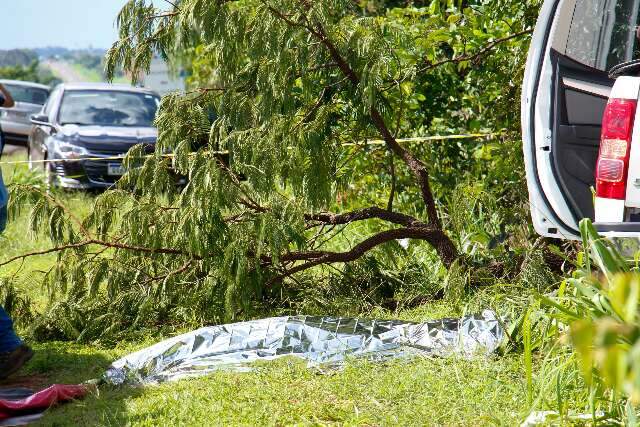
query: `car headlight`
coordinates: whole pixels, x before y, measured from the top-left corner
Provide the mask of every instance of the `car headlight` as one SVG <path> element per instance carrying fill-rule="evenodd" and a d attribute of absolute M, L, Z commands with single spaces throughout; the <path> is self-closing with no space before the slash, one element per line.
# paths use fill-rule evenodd
<path fill-rule="evenodd" d="M 89 154 L 86 148 L 72 144 L 68 142 L 57 140 L 56 143 L 56 149 L 60 154 L 62 158 L 67 159 L 73 159 L 88 155 Z"/>
<path fill-rule="evenodd" d="M 0 113 L 0 118 L 6 118 L 10 115 L 9 114 L 8 110 L 1 110 Z"/>

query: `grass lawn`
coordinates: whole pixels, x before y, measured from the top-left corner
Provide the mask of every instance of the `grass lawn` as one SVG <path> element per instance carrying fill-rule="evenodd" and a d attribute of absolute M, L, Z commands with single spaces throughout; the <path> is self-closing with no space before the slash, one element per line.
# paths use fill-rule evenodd
<path fill-rule="evenodd" d="M 520 422 L 528 413 L 524 370 L 521 356 L 505 356 L 470 360 L 442 359 L 423 359 L 376 364 L 357 361 L 349 363 L 344 370 L 322 374 L 293 359 L 283 359 L 273 363 L 261 364 L 251 373 L 221 372 L 208 377 L 142 388 L 103 388 L 89 398 L 50 411 L 40 425 L 293 425 L 514 425 Z M 99 377 L 114 359 L 155 342 L 161 337 L 149 337 L 140 342 L 123 342 L 114 348 L 70 343 L 33 343 L 37 355 L 19 376 L 0 386 L 27 384 L 35 387 L 55 383 L 78 383 Z M 19 289 L 30 298 L 35 310 L 43 310 L 47 301 L 47 290 L 40 285 L 43 272 L 55 263 L 55 256 L 47 255 L 0 268 L 0 277 L 16 275 Z M 1 259 L 52 246 L 44 237 L 27 235 L 28 212 L 23 212 L 8 228 L 0 240 Z M 457 310 L 444 303 L 434 303 L 414 310 L 397 313 L 377 312 L 378 317 L 398 317 L 417 321 L 458 314 Z M 92 203 L 92 196 L 80 193 L 61 193 L 64 203 L 81 216 Z M 27 176 L 26 165 L 2 167 L 7 182 Z M 24 160 L 23 154 L 2 160 Z"/>
<path fill-rule="evenodd" d="M 393 362 L 382 366 L 354 361 L 342 371 L 323 376 L 292 359 L 262 365 L 251 373 L 219 373 L 203 378 L 142 388 L 101 389 L 98 394 L 82 401 L 53 410 L 41 424 L 48 425 L 76 424 L 81 425 L 286 425 L 294 424 L 317 425 L 337 424 L 364 425 L 516 425 L 527 410 L 519 358 L 488 360 L 419 360 L 412 362 Z M 118 352 L 63 344 L 38 347 L 40 352 L 29 371 L 39 374 L 49 370 L 65 378 L 80 380 L 80 372 L 71 373 L 68 364 L 78 366 L 85 372 L 97 375 L 99 366 L 106 366 L 108 358 Z"/>

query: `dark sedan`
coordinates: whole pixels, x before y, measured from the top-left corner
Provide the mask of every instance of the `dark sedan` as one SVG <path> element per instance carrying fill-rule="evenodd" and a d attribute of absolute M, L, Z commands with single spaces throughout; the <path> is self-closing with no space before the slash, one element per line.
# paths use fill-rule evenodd
<path fill-rule="evenodd" d="M 149 152 L 153 151 L 157 136 L 157 130 L 153 124 L 161 98 L 150 90 L 122 85 L 100 84 L 63 84 L 56 87 L 40 114 L 32 116 L 33 128 L 29 137 L 29 158 L 31 167 L 40 165 L 44 168 L 49 185 L 76 189 L 107 188 L 112 186 L 124 173 L 121 159 L 132 146 L 145 143 Z M 45 163 L 37 162 L 44 159 L 53 161 Z"/>

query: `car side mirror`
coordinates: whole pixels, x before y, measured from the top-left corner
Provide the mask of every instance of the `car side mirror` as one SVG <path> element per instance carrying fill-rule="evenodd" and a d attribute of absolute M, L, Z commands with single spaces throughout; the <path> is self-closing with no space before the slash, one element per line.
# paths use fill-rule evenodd
<path fill-rule="evenodd" d="M 52 125 L 49 121 L 49 117 L 45 114 L 33 114 L 35 115 L 31 115 L 30 120 L 32 124 L 37 125 L 47 126 L 51 127 Z"/>

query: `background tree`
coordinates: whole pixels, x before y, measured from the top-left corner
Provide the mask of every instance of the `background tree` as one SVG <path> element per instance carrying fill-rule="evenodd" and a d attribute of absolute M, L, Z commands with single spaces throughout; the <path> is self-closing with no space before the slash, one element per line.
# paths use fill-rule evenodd
<path fill-rule="evenodd" d="M 535 4 L 506 1 L 464 3 L 433 1 L 423 7 L 408 6 L 389 8 L 384 4 L 341 0 L 181 0 L 160 11 L 145 0 L 131 0 L 119 14 L 120 39 L 108 53 L 107 70 L 111 74 L 121 65 L 133 75 L 148 69 L 154 51 L 169 59 L 177 53 L 194 52 L 195 86 L 191 92 L 164 97 L 157 123 L 160 133 L 155 155 L 145 159 L 143 147 L 134 148 L 124 160 L 129 171 L 116 189 L 100 196 L 87 219 L 76 218 L 52 197 L 35 188 L 15 187 L 13 193 L 13 208 L 32 204 L 33 228 L 48 227 L 61 261 L 46 277 L 51 288 L 66 296 L 54 308 L 65 315 L 73 336 L 98 336 L 106 331 L 176 319 L 200 322 L 225 309 L 226 317 L 251 316 L 267 298 L 277 298 L 300 274 L 320 266 L 354 262 L 374 249 L 402 253 L 398 240 L 413 239 L 427 242 L 446 268 L 455 265 L 461 254 L 446 227 L 455 228 L 455 220 L 442 203 L 478 164 L 478 158 L 492 160 L 493 148 L 479 142 L 425 144 L 415 150 L 398 139 L 432 131 L 481 130 L 514 122 L 518 80 Z M 336 243 L 332 230 L 362 225 L 368 232 L 346 248 Z M 508 161 L 497 168 L 480 172 L 482 177 L 501 186 L 512 163 Z M 188 178 L 184 188 L 175 185 L 175 173 Z M 517 143 L 507 146 L 508 153 L 519 152 Z"/>
<path fill-rule="evenodd" d="M 0 79 L 5 79 L 25 81 L 34 82 L 49 85 L 53 85 L 61 82 L 51 72 L 51 71 L 40 66 L 39 60 L 34 60 L 29 66 L 17 65 L 9 65 L 0 67 Z"/>
<path fill-rule="evenodd" d="M 9 50 L 0 50 L 0 67 L 15 66 L 20 66 L 27 67 L 39 60 L 38 54 L 34 50 L 26 49 L 13 49 Z"/>

